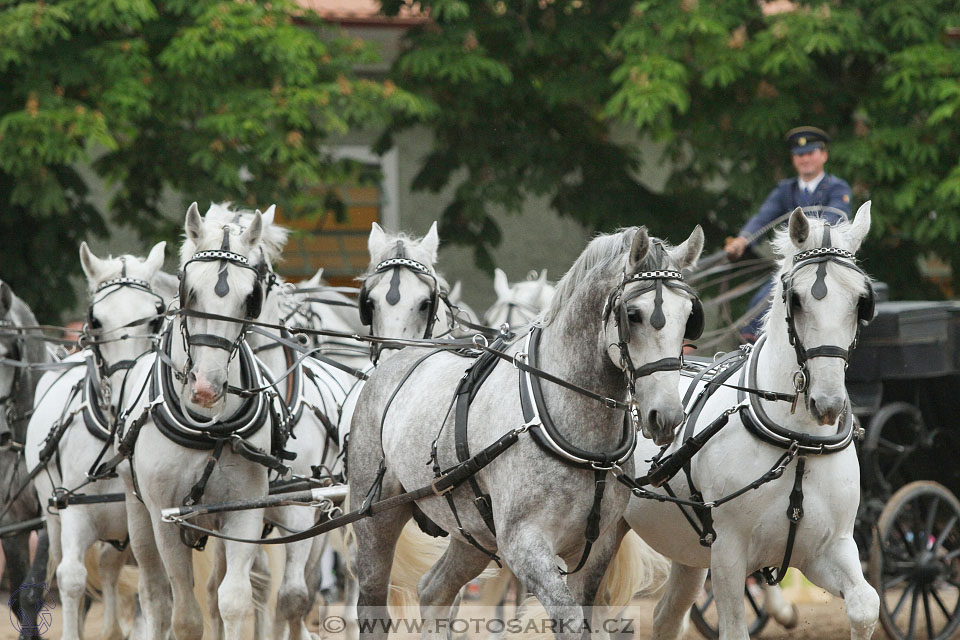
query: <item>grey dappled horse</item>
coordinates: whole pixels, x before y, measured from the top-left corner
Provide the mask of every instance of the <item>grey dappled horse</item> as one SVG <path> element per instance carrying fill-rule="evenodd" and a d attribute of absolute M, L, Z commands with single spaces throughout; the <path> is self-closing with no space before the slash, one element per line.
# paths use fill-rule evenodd
<path fill-rule="evenodd" d="M 611 453 L 639 425 L 649 436 L 665 443 L 683 417 L 676 367 L 646 375 L 644 365 L 678 358 L 695 303 L 688 289 L 659 281 L 694 263 L 702 250 L 703 234 L 698 226 L 687 241 L 674 249 L 649 238 L 645 228 L 632 228 L 593 240 L 559 284 L 556 297 L 543 318 L 536 366 L 566 380 L 578 382 L 601 394 L 627 401 L 628 382 L 634 386 L 640 425 L 625 424 L 623 412 L 604 410 L 593 400 L 550 383 L 542 383 L 542 403 L 557 429 L 582 449 Z M 433 496 L 417 503 L 417 508 L 437 526 L 453 534 L 447 552 L 419 584 L 422 617 L 431 620 L 445 619 L 460 588 L 487 566 L 494 551 L 544 604 L 552 619 L 583 620 L 582 606 L 593 603 L 599 582 L 624 531 L 616 526 L 630 494 L 616 482 L 608 481 L 600 504 L 598 537 L 582 569 L 571 574 L 565 583 L 556 563 L 558 554 L 571 569 L 584 554 L 585 526 L 598 489 L 594 469 L 576 467 L 545 451 L 522 430 L 516 443 L 475 476 L 481 490 L 490 495 L 495 536 L 474 507 L 474 494 L 465 486 L 452 491 L 461 521 L 478 546 L 464 539 L 445 499 Z M 348 471 L 352 508 L 358 508 L 377 479 L 381 460 L 385 469 L 379 494 L 382 499 L 431 484 L 435 477 L 430 464 L 432 442 L 438 437 L 438 464 L 445 469 L 455 463 L 453 426 L 444 418 L 458 382 L 472 361 L 444 352 L 429 356 L 431 350 L 408 347 L 379 366 L 361 393 L 351 429 Z M 414 507 L 406 505 L 354 523 L 358 544 L 361 621 L 382 617 L 385 605 L 395 544 Z M 517 370 L 502 362 L 492 370 L 471 404 L 468 446 L 474 454 L 523 424 Z M 633 463 L 626 455 L 623 473 L 633 473 Z M 508 353 L 519 354 L 525 342 L 509 346 Z M 382 638 L 386 631 L 375 626 L 370 634 Z M 579 636 L 568 628 L 561 637 Z M 626 371 L 637 372 L 634 380 L 627 380 Z"/>
<path fill-rule="evenodd" d="M 6 511 L 0 521 L 0 525 L 12 524 L 40 516 L 40 506 L 33 486 L 28 486 L 14 499 L 14 494 L 25 481 L 28 473 L 20 449 L 24 441 L 36 386 L 43 371 L 22 366 L 31 363 L 45 363 L 53 360 L 37 331 L 18 332 L 15 327 L 36 326 L 37 320 L 27 304 L 15 295 L 7 283 L 0 281 L 0 372 L 0 497 L 0 507 Z M 21 584 L 40 584 L 45 580 L 48 543 L 46 531 L 40 531 L 36 558 L 31 567 L 29 560 L 29 530 L 4 538 L 2 542 L 6 561 L 6 570 L 13 594 L 11 607 L 22 612 L 21 629 L 36 629 L 36 611 L 43 598 L 43 588 L 34 587 L 18 590 Z M 21 638 L 32 638 L 37 636 L 25 634 Z M 8 510 L 5 505 L 12 500 Z"/>

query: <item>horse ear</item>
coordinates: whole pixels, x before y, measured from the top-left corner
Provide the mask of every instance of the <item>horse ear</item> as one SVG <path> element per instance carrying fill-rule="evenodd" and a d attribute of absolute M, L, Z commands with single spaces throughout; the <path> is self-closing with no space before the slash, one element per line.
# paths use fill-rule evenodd
<path fill-rule="evenodd" d="M 5 316 L 9 311 L 12 306 L 12 296 L 13 298 L 12 290 L 6 282 L 0 282 L 0 316 Z"/>
<path fill-rule="evenodd" d="M 151 278 L 162 267 L 165 255 L 165 241 L 159 242 L 152 248 L 144 262 L 144 264 L 149 270 Z"/>
<path fill-rule="evenodd" d="M 90 282 L 94 283 L 100 280 L 105 267 L 104 261 L 95 256 L 89 248 L 86 242 L 82 241 L 79 251 L 82 269 Z"/>
<path fill-rule="evenodd" d="M 421 240 L 418 246 L 426 252 L 430 258 L 431 265 L 432 264 L 436 263 L 439 243 L 439 239 L 436 220 L 434 221 L 431 226 L 427 234 Z"/>
<path fill-rule="evenodd" d="M 256 246 L 260 242 L 263 229 L 263 216 L 258 209 L 254 214 L 254 215 L 249 227 L 244 232 L 241 236 L 241 241 L 251 248 Z"/>
<path fill-rule="evenodd" d="M 871 224 L 871 201 L 865 201 L 858 210 L 850 227 L 850 236 L 851 246 L 850 251 L 854 253 L 858 250 L 862 242 L 867 236 L 869 232 Z"/>
<path fill-rule="evenodd" d="M 462 284 L 460 280 L 457 280 L 453 286 L 448 294 L 448 298 L 450 302 L 455 303 L 459 301 L 461 297 L 462 291 Z"/>
<path fill-rule="evenodd" d="M 322 279 L 324 270 L 323 266 L 317 270 L 317 271 L 307 282 L 306 284 L 312 287 L 316 287 L 322 285 Z"/>
<path fill-rule="evenodd" d="M 792 213 L 789 219 L 789 235 L 794 244 L 799 247 L 806 241 L 809 235 L 810 227 L 809 221 L 804 214 L 801 208 L 797 207 Z"/>
<path fill-rule="evenodd" d="M 645 226 L 641 226 L 636 232 L 633 239 L 629 254 L 629 264 L 632 269 L 636 269 L 645 258 L 649 250 L 650 244 L 649 236 Z"/>
<path fill-rule="evenodd" d="M 503 300 L 509 299 L 510 295 L 510 286 L 505 272 L 499 268 L 495 268 L 494 279 L 494 289 L 498 299 Z"/>
<path fill-rule="evenodd" d="M 375 259 L 383 253 L 387 241 L 386 234 L 382 228 L 378 223 L 374 222 L 371 225 L 371 230 L 368 239 L 368 249 L 372 260 Z"/>
<path fill-rule="evenodd" d="M 203 228 L 203 222 L 198 209 L 197 203 L 193 202 L 188 209 L 185 221 L 185 231 L 187 238 L 195 244 L 197 244 L 202 236 Z"/>
<path fill-rule="evenodd" d="M 689 268 L 695 265 L 702 251 L 704 244 L 704 234 L 701 226 L 697 224 L 689 237 L 683 243 L 669 251 L 668 254 L 672 262 L 677 265 L 679 269 L 684 269 Z"/>
<path fill-rule="evenodd" d="M 540 273 L 538 280 L 541 284 L 545 284 L 547 281 L 547 270 L 545 267 Z"/>
<path fill-rule="evenodd" d="M 276 205 L 272 203 L 262 215 L 264 224 L 266 226 L 272 225 L 274 222 L 276 209 Z"/>

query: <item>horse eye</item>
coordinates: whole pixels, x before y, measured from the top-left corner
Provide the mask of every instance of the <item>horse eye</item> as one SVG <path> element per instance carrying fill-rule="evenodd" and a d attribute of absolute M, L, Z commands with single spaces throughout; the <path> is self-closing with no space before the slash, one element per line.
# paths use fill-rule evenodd
<path fill-rule="evenodd" d="M 421 312 L 425 312 L 429 309 L 430 305 L 430 301 L 428 300 L 424 300 L 420 303 L 419 307 L 419 311 Z"/>
<path fill-rule="evenodd" d="M 90 327 L 93 329 L 98 330 L 102 328 L 102 323 L 95 316 L 91 316 L 90 319 Z"/>
<path fill-rule="evenodd" d="M 800 299 L 796 297 L 792 297 L 791 300 L 791 309 L 795 311 L 801 309 L 802 307 Z"/>
<path fill-rule="evenodd" d="M 632 323 L 637 324 L 641 324 L 643 319 L 641 311 L 638 309 L 630 309 L 627 314 L 628 320 Z"/>

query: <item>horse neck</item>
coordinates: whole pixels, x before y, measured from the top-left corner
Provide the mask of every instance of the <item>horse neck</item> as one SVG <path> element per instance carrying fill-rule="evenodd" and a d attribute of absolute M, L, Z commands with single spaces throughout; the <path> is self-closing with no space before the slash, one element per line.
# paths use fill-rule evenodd
<path fill-rule="evenodd" d="M 789 341 L 785 319 L 786 315 L 784 304 L 780 298 L 778 283 L 765 334 L 765 340 L 758 355 L 756 385 L 761 389 L 786 393 L 794 393 L 794 375 L 799 369 L 794 348 Z M 824 429 L 811 414 L 802 398 L 797 405 L 795 412 L 791 414 L 790 403 L 782 401 L 770 401 L 760 400 L 769 417 L 778 424 L 796 432 L 814 435 L 824 435 Z"/>
<path fill-rule="evenodd" d="M 598 287 L 584 285 L 564 304 L 564 308 L 551 323 L 543 328 L 537 355 L 538 367 L 560 378 L 586 387 L 595 392 L 618 399 L 626 399 L 626 389 L 623 374 L 599 348 L 603 299 L 597 292 Z M 622 435 L 623 413 L 605 410 L 599 407 L 597 401 L 549 382 L 542 381 L 543 398 L 547 409 L 557 426 L 572 443 L 582 448 L 599 451 L 614 449 Z M 605 293 L 605 288 L 599 287 L 601 293 Z"/>

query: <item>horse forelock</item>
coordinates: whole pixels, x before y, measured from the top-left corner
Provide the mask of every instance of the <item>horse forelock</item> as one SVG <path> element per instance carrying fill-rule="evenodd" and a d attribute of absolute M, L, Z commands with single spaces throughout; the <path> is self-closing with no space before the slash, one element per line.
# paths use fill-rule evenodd
<path fill-rule="evenodd" d="M 604 297 L 609 293 L 609 289 L 618 282 L 627 265 L 632 244 L 639 227 L 628 227 L 611 234 L 600 234 L 592 240 L 557 284 L 550 305 L 543 313 L 541 324 L 545 326 L 553 322 L 583 282 L 589 282 L 598 297 Z M 639 266 L 639 270 L 644 271 L 675 267 L 670 261 L 667 252 L 671 245 L 655 237 L 651 237 L 649 250 Z"/>
<path fill-rule="evenodd" d="M 129 254 L 125 254 L 117 257 L 110 255 L 101 259 L 102 271 L 98 273 L 97 281 L 88 281 L 89 290 L 92 294 L 103 282 L 120 277 L 125 277 L 144 280 L 150 282 L 152 286 L 159 271 L 153 272 L 145 266 L 146 258 Z"/>

